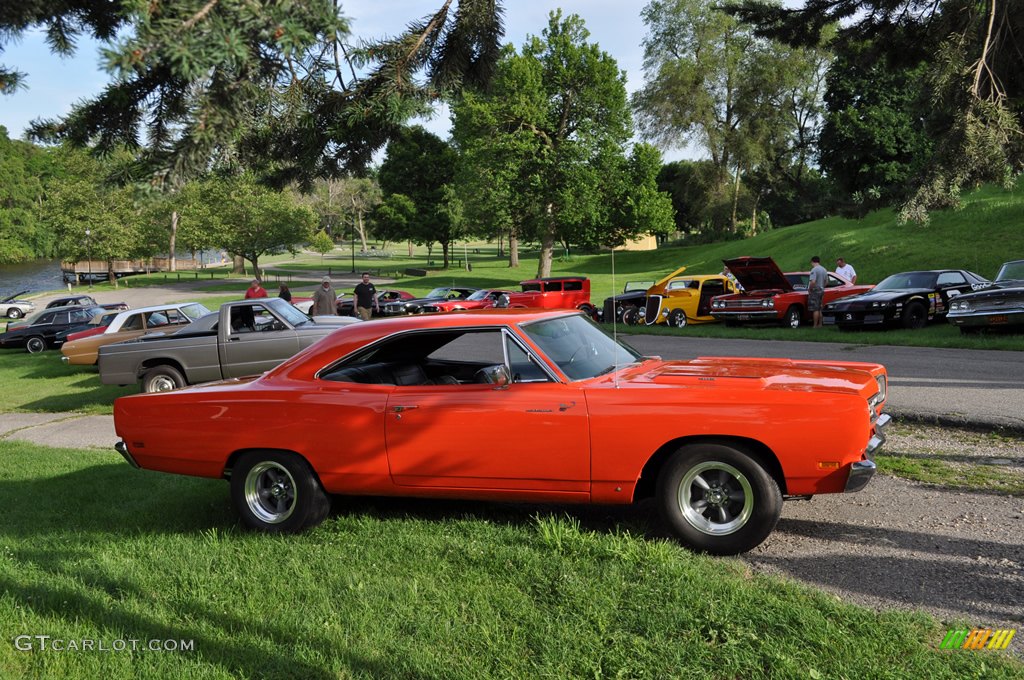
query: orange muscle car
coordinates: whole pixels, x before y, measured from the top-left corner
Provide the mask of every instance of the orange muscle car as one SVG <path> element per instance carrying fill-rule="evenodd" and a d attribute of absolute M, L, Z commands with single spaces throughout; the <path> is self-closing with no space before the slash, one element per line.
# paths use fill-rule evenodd
<path fill-rule="evenodd" d="M 168 392 L 122 397 L 114 403 L 118 450 L 134 467 L 229 480 L 232 499 L 244 525 L 272 532 L 294 532 L 318 524 L 328 515 L 329 494 L 410 496 L 528 502 L 627 504 L 652 495 L 677 537 L 692 549 L 730 555 L 757 547 L 775 527 L 785 498 L 859 490 L 874 474 L 873 456 L 885 440 L 886 370 L 879 364 L 718 357 L 673 362 L 643 356 L 613 339 L 578 311 L 484 310 L 463 313 L 401 317 L 341 328 L 262 376 L 217 382 Z"/>

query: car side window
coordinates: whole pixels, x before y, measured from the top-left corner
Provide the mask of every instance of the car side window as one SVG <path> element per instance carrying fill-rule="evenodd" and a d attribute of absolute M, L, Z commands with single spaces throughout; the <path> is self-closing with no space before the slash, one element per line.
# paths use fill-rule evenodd
<path fill-rule="evenodd" d="M 122 325 L 122 330 L 130 331 L 141 330 L 143 329 L 143 322 L 141 314 L 132 314 Z"/>
<path fill-rule="evenodd" d="M 844 285 L 842 280 L 841 280 L 836 276 L 831 273 L 829 273 L 827 278 L 826 287 L 833 287 L 840 286 Z"/>
<path fill-rule="evenodd" d="M 547 373 L 538 365 L 533 357 L 523 350 L 521 346 L 510 338 L 506 337 L 506 349 L 512 381 L 517 383 L 538 382 L 550 382 L 551 380 Z"/>
<path fill-rule="evenodd" d="M 943 272 L 938 276 L 937 285 L 940 287 L 945 287 L 961 285 L 966 285 L 966 279 L 960 272 Z"/>
<path fill-rule="evenodd" d="M 553 282 L 547 282 L 544 286 L 545 292 L 559 292 L 563 290 L 562 282 L 558 281 Z"/>
<path fill-rule="evenodd" d="M 51 313 L 40 316 L 36 323 L 32 325 L 50 325 L 54 323 L 55 314 Z"/>
<path fill-rule="evenodd" d="M 583 288 L 583 281 L 565 281 L 564 284 L 564 291 L 581 291 Z"/>

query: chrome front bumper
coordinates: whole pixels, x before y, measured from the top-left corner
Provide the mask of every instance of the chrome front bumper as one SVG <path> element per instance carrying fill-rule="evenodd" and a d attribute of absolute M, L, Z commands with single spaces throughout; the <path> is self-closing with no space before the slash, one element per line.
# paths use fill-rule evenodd
<path fill-rule="evenodd" d="M 877 467 L 873 460 L 875 454 L 886 441 L 884 430 L 892 420 L 888 414 L 883 414 L 874 422 L 874 433 L 870 439 L 865 450 L 865 456 L 866 460 L 858 461 L 852 464 L 844 492 L 855 492 L 863 489 L 876 472 Z"/>

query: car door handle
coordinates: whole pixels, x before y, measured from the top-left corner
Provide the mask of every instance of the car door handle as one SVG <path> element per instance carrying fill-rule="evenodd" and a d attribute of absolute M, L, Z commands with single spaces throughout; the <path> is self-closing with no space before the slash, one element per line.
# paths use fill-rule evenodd
<path fill-rule="evenodd" d="M 576 405 L 576 401 L 571 401 L 567 403 L 560 403 L 559 407 L 559 411 L 563 412 Z"/>
<path fill-rule="evenodd" d="M 406 411 L 417 409 L 419 407 L 416 405 L 396 405 L 392 406 L 391 410 L 396 413 L 400 413 Z"/>

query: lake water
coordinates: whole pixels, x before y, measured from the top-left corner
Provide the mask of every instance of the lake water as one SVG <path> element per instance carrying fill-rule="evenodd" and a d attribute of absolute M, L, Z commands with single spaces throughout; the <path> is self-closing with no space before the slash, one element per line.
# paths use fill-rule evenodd
<path fill-rule="evenodd" d="M 66 285 L 63 281 L 59 260 L 36 260 L 30 262 L 14 264 L 0 264 L 0 296 L 5 297 L 26 290 L 30 292 L 36 292 L 61 289 L 66 289 Z"/>

